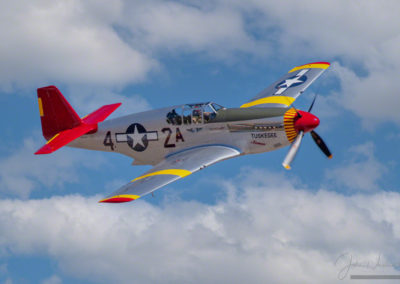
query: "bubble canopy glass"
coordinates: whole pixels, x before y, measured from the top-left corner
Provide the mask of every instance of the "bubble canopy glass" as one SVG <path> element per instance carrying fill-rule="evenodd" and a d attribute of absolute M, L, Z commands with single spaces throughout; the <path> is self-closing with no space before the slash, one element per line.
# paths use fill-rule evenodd
<path fill-rule="evenodd" d="M 176 107 L 167 113 L 166 119 L 167 123 L 175 125 L 186 125 L 207 123 L 213 120 L 216 116 L 219 110 L 224 109 L 222 106 L 212 102 L 205 102 L 207 103 L 202 103 L 188 104 Z"/>

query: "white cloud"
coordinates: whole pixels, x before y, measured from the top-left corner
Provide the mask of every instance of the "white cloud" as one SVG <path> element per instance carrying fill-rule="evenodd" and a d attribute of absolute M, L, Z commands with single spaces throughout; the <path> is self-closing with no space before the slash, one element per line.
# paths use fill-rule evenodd
<path fill-rule="evenodd" d="M 254 0 L 248 1 L 180 1 L 176 2 L 154 1 L 50 1 L 42 0 L 34 3 L 27 1 L 9 2 L 0 13 L 5 22 L 0 28 L 0 34 L 6 44 L 0 46 L 0 88 L 11 90 L 15 87 L 29 87 L 59 82 L 69 85 L 80 85 L 99 86 L 107 88 L 123 87 L 144 80 L 153 71 L 157 71 L 167 55 L 205 54 L 211 58 L 227 62 L 262 58 L 292 64 L 302 64 L 297 60 L 336 60 L 340 63 L 331 68 L 340 80 L 341 88 L 340 105 L 352 111 L 362 119 L 364 127 L 371 128 L 371 123 L 390 122 L 400 123 L 396 108 L 400 103 L 400 88 L 396 82 L 400 69 L 400 56 L 397 50 L 400 43 L 400 33 L 393 27 L 400 26 L 400 20 L 397 14 L 400 4 L 396 1 L 366 1 L 350 3 L 346 1 L 326 1 L 322 3 L 316 0 L 298 1 L 292 0 L 287 2 Z M 239 53 L 247 55 L 240 58 Z"/>
<path fill-rule="evenodd" d="M 393 48 L 393 40 L 398 38 L 398 31 L 393 28 L 393 24 L 400 23 L 395 11 L 399 6 L 398 1 L 385 1 L 384 5 L 373 1 L 354 2 L 350 3 L 344 0 L 319 2 L 315 0 L 310 0 L 299 2 L 295 0 L 291 0 L 283 4 L 279 1 L 272 1 L 252 0 L 245 3 L 241 1 L 235 1 L 237 6 L 243 11 L 259 12 L 265 17 L 258 17 L 254 23 L 264 32 L 268 32 L 268 27 L 273 27 L 279 31 L 275 33 L 275 38 L 269 38 L 271 42 L 276 41 L 284 50 L 279 51 L 292 57 L 304 56 L 305 52 L 319 56 L 323 55 L 331 57 L 342 56 L 346 59 L 362 61 L 373 54 L 384 57 L 388 56 L 380 53 L 378 48 L 387 46 Z M 262 36 L 267 37 L 263 32 Z"/>
<path fill-rule="evenodd" d="M 151 108 L 147 100 L 141 96 L 136 94 L 125 96 L 115 92 L 110 91 L 106 88 L 76 86 L 69 88 L 68 97 L 71 104 L 79 113 L 81 117 L 94 111 L 104 105 L 121 102 L 123 104 L 109 117 L 111 118 L 148 110 Z"/>
<path fill-rule="evenodd" d="M 397 82 L 400 71 L 400 59 L 398 65 L 394 67 L 387 65 L 376 68 L 370 68 L 368 76 L 358 76 L 350 69 L 339 64 L 333 65 L 334 71 L 340 80 L 342 90 L 340 96 L 336 98 L 337 102 L 345 108 L 352 111 L 357 115 L 362 118 L 363 127 L 368 130 L 372 130 L 380 123 L 390 121 L 400 124 L 400 117 L 398 114 L 398 107 L 400 104 L 400 89 Z"/>
<path fill-rule="evenodd" d="M 331 67 L 331 72 L 335 72 L 340 80 L 342 88 L 339 100 L 341 106 L 352 111 L 362 119 L 364 127 L 373 128 L 378 123 L 389 121 L 399 124 L 400 120 L 397 114 L 397 108 L 400 104 L 400 88 L 397 82 L 397 76 L 400 72 L 400 57 L 397 49 L 400 44 L 400 32 L 394 27 L 400 25 L 400 20 L 396 12 L 400 7 L 400 3 L 396 1 L 386 1 L 382 2 L 370 1 L 355 2 L 341 1 L 326 1 L 322 2 L 313 0 L 303 1 L 285 1 L 287 2 L 254 0 L 244 2 L 236 1 L 241 10 L 257 11 L 260 15 L 254 22 L 259 29 L 262 40 L 266 40 L 271 45 L 276 46 L 276 54 L 288 61 L 297 60 L 304 57 L 319 60 L 339 60 L 341 65 L 337 64 Z M 272 33 L 274 37 L 267 36 Z"/>
<path fill-rule="evenodd" d="M 27 254 L 44 254 L 58 261 L 61 271 L 75 277 L 98 282 L 143 283 L 247 283 L 337 283 L 339 272 L 345 264 L 343 257 L 335 266 L 335 262 L 342 253 L 347 252 L 361 260 L 376 260 L 381 253 L 382 261 L 394 264 L 399 261 L 396 252 L 400 246 L 399 219 L 400 197 L 399 193 L 347 196 L 322 190 L 312 193 L 279 174 L 256 170 L 249 170 L 240 177 L 224 182 L 230 189 L 228 199 L 218 201 L 214 206 L 190 201 L 166 202 L 160 207 L 153 206 L 141 199 L 126 205 L 112 205 L 98 204 L 99 197 L 85 198 L 77 195 L 30 201 L 0 200 L 0 229 L 3 233 L 0 245 L 0 251 L 8 251 L 14 255 Z M 366 268 L 352 268 L 350 272 L 367 273 L 372 271 Z M 385 272 L 399 274 L 392 268 L 386 268 Z M 343 283 L 351 282 L 347 274 Z"/>
<path fill-rule="evenodd" d="M 363 144 L 351 147 L 349 150 L 352 156 L 344 161 L 342 166 L 326 171 L 326 177 L 334 181 L 340 186 L 355 190 L 366 190 L 370 191 L 379 189 L 379 181 L 388 170 L 374 155 L 374 144 L 371 142 L 367 142 Z"/>
<path fill-rule="evenodd" d="M 102 164 L 104 161 L 100 156 L 93 153 L 89 160 L 87 155 L 84 157 L 72 149 L 64 149 L 50 155 L 33 155 L 45 142 L 42 138 L 42 145 L 37 141 L 36 143 L 33 138 L 26 138 L 21 148 L 17 149 L 14 153 L 0 160 L 0 191 L 9 196 L 18 196 L 23 198 L 27 198 L 33 190 L 43 187 L 61 187 L 66 183 L 73 183 L 79 181 L 79 172 L 82 166 L 86 168 L 95 168 Z"/>
<path fill-rule="evenodd" d="M 214 58 L 232 59 L 232 55 L 237 52 L 254 53 L 260 53 L 262 45 L 264 54 L 269 52 L 269 46 L 264 46 L 262 42 L 258 42 L 256 47 L 256 41 L 246 29 L 246 23 L 241 11 L 234 6 L 221 3 L 223 1 L 209 1 L 192 3 L 157 1 L 136 1 L 134 2 L 127 2 L 124 11 L 123 16 L 119 22 L 122 28 L 129 31 L 128 38 L 132 44 L 141 46 L 145 49 L 150 49 L 162 54 L 180 52 L 203 52 Z"/>
<path fill-rule="evenodd" d="M 123 86 L 145 80 L 149 72 L 159 70 L 158 56 L 168 51 L 204 52 L 215 57 L 226 58 L 236 51 L 252 52 L 256 51 L 254 42 L 246 32 L 244 21 L 239 11 L 230 9 L 226 6 L 207 9 L 202 5 L 194 6 L 190 4 L 158 1 L 124 1 L 120 0 L 106 1 L 53 1 L 44 0 L 34 2 L 26 1 L 10 2 L 0 11 L 0 15 L 4 20 L 0 28 L 0 34 L 5 44 L 0 47 L 0 89 L 10 91 L 16 88 L 31 88 L 35 86 L 58 83 L 110 87 Z"/>
<path fill-rule="evenodd" d="M 122 40 L 112 28 L 112 24 L 120 15 L 123 5 L 122 1 L 91 1 L 87 2 L 77 1 L 49 1 L 44 0 L 34 2 L 26 1 L 8 2 L 0 12 L 3 23 L 0 29 L 0 34 L 4 43 L 0 48 L 0 88 L 11 90 L 15 86 L 30 87 L 53 82 L 60 82 L 73 84 L 80 83 L 109 86 L 124 84 L 143 80 L 149 71 L 157 67 L 157 63 L 143 53 L 130 46 Z"/>

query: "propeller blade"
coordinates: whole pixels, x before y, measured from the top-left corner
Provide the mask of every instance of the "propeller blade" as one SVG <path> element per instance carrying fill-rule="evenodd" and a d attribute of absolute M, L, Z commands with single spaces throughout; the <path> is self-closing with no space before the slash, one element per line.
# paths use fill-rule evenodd
<path fill-rule="evenodd" d="M 293 160 L 295 157 L 301 143 L 302 139 L 304 135 L 303 131 L 300 131 L 295 140 L 292 144 L 290 149 L 285 158 L 282 164 L 284 168 L 288 170 L 291 168 L 290 165 Z"/>
<path fill-rule="evenodd" d="M 317 145 L 322 151 L 329 159 L 332 158 L 332 155 L 330 151 L 323 140 L 322 139 L 314 130 L 310 132 L 313 139 Z"/>
<path fill-rule="evenodd" d="M 311 105 L 310 106 L 308 110 L 308 112 L 311 112 L 312 109 L 314 104 L 317 97 L 317 94 L 315 94 L 314 98 Z"/>
<path fill-rule="evenodd" d="M 289 110 L 292 106 L 293 107 L 297 114 L 300 119 L 302 116 L 299 112 L 297 108 L 294 106 L 294 102 L 290 104 L 288 108 Z"/>

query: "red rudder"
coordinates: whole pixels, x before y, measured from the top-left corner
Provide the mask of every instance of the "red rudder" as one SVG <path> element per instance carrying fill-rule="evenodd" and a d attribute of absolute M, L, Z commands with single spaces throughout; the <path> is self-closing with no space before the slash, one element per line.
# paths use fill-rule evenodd
<path fill-rule="evenodd" d="M 69 129 L 71 129 L 81 124 L 81 120 L 74 110 L 67 101 L 57 87 L 53 86 L 48 86 L 37 89 L 38 101 L 42 127 L 43 135 L 47 140 L 51 139 L 55 135 L 60 132 Z"/>

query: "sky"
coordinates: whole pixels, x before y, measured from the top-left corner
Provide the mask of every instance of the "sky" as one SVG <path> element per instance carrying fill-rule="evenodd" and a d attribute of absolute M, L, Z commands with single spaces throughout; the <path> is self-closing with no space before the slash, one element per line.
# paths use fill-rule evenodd
<path fill-rule="evenodd" d="M 398 84 L 400 71 L 399 1 L 359 1 L 275 0 L 135 1 L 21 0 L 4 2 L 0 11 L 0 100 L 1 110 L 0 179 L 0 283 L 337 283 L 352 283 L 351 274 L 400 274 L 400 181 L 399 173 L 400 114 L 400 88 Z M 132 159 L 121 155 L 64 148 L 50 155 L 36 156 L 32 154 L 46 142 L 42 137 L 36 92 L 37 87 L 56 84 L 81 117 L 105 104 L 120 102 L 124 103 L 111 117 L 179 104 L 210 100 L 227 107 L 238 107 L 295 66 L 316 61 L 329 61 L 331 66 L 296 102 L 296 107 L 307 111 L 314 95 L 319 94 L 312 112 L 322 120 L 317 130 L 334 154 L 333 160 L 326 159 L 307 134 L 290 172 L 280 166 L 289 148 L 269 153 L 245 156 L 222 162 L 156 191 L 154 198 L 150 195 L 126 204 L 100 204 L 96 202 L 147 170 L 149 166 L 131 166 Z"/>

